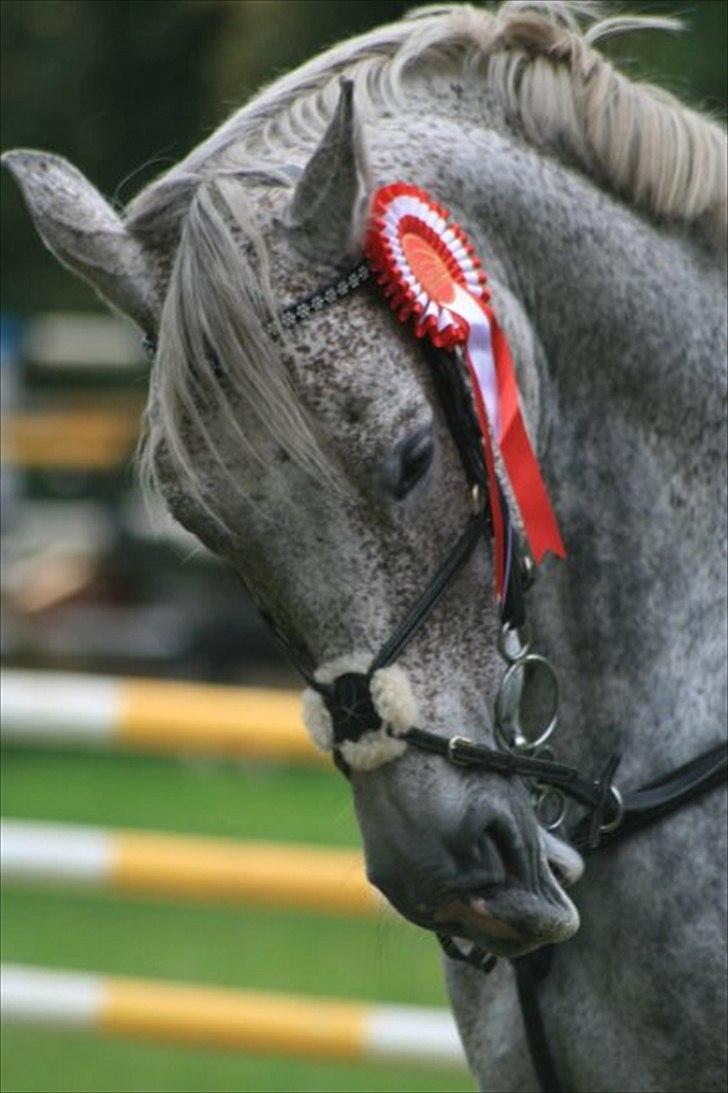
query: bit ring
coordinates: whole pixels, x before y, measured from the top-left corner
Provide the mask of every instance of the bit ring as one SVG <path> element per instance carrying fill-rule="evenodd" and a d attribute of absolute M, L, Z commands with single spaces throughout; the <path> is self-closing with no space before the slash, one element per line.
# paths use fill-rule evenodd
<path fill-rule="evenodd" d="M 536 803 L 536 812 L 539 823 L 546 831 L 554 831 L 563 823 L 567 807 L 565 795 L 555 787 L 544 786 L 539 792 Z M 549 800 L 556 802 L 556 809 L 552 818 L 547 821 L 546 817 L 542 815 L 542 810 Z"/>
<path fill-rule="evenodd" d="M 557 725 L 560 700 L 560 691 L 558 678 L 553 667 L 548 659 L 538 654 L 529 653 L 511 663 L 501 681 L 495 704 L 495 734 L 499 744 L 507 750 L 524 750 L 532 751 L 542 746 L 552 735 Z M 513 740 L 507 736 L 508 721 L 508 711 L 505 707 L 505 696 L 511 683 L 519 671 L 525 671 L 528 664 L 537 664 L 543 667 L 551 679 L 554 692 L 553 711 L 548 722 L 535 739 L 526 739 L 520 731 Z"/>

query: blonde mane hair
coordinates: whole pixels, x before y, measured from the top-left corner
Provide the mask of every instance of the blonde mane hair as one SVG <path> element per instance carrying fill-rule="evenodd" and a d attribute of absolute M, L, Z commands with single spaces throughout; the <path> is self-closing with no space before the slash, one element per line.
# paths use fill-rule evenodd
<path fill-rule="evenodd" d="M 722 127 L 653 85 L 633 82 L 594 48 L 597 44 L 623 33 L 648 29 L 679 30 L 680 22 L 663 16 L 605 15 L 604 5 L 586 0 L 507 0 L 495 9 L 446 4 L 419 9 L 400 21 L 339 44 L 264 89 L 181 162 L 147 188 L 127 208 L 128 228 L 143 240 L 179 241 L 161 325 L 154 403 L 142 456 L 142 469 L 151 480 L 159 444 L 198 497 L 202 492 L 185 433 L 191 423 L 221 467 L 224 463 L 219 440 L 211 437 L 199 410 L 201 391 L 209 403 L 211 389 L 219 388 L 210 372 L 211 353 L 226 364 L 227 383 L 216 397 L 219 411 L 248 456 L 256 456 L 234 417 L 235 394 L 253 408 L 261 424 L 288 453 L 320 474 L 326 463 L 264 326 L 277 309 L 267 283 L 267 252 L 254 218 L 232 180 L 262 173 L 288 183 L 280 168 L 318 144 L 337 104 L 341 74 L 353 79 L 358 116 L 365 122 L 407 104 L 409 80 L 425 63 L 479 76 L 485 91 L 502 103 L 507 120 L 535 145 L 576 162 L 600 183 L 659 220 L 710 223 L 719 241 L 724 238 L 728 213 L 725 133 Z"/>
<path fill-rule="evenodd" d="M 566 148 L 588 170 L 627 199 L 658 216 L 692 221 L 711 211 L 725 224 L 728 216 L 725 130 L 709 118 L 687 107 L 662 88 L 630 80 L 593 47 L 624 33 L 653 29 L 677 31 L 682 23 L 666 16 L 603 16 L 604 4 L 588 0 L 506 0 L 496 10 L 444 3 L 417 9 L 401 20 L 337 45 L 265 88 L 160 180 L 156 181 L 128 207 L 131 224 L 140 229 L 164 201 L 170 187 L 178 186 L 189 195 L 191 186 L 219 167 L 224 153 L 233 153 L 236 166 L 254 169 L 284 160 L 287 151 L 310 148 L 319 141 L 337 103 L 340 74 L 353 79 L 358 115 L 366 122 L 406 101 L 406 76 L 423 60 L 459 61 L 463 70 L 481 70 L 487 89 L 497 94 L 510 117 L 535 145 L 557 151 Z"/>

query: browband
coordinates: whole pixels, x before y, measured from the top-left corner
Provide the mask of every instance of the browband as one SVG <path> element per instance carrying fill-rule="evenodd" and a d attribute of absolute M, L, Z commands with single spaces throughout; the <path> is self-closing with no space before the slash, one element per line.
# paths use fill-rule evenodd
<path fill-rule="evenodd" d="M 267 327 L 268 333 L 275 338 L 279 325 L 286 329 L 292 328 L 334 303 L 345 298 L 372 278 L 372 274 L 367 262 L 360 261 L 357 265 L 341 273 L 328 284 L 281 310 L 277 322 L 270 322 Z M 153 358 L 157 352 L 158 342 L 156 335 L 146 333 L 142 340 L 142 346 L 148 358 Z"/>

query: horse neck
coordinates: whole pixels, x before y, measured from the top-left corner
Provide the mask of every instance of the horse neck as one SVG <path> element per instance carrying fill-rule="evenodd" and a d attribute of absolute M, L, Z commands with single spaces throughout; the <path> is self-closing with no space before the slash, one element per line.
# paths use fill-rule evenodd
<path fill-rule="evenodd" d="M 593 763 L 622 739 L 624 777 L 680 762 L 718 739 L 725 721 L 725 327 L 723 279 L 716 263 L 689 238 L 665 234 L 579 177 L 528 155 L 520 156 L 516 200 L 506 192 L 496 247 L 507 247 L 506 270 L 514 270 L 520 294 L 542 348 L 540 445 L 543 469 L 561 520 L 569 554 L 567 563 L 548 563 L 529 600 L 537 643 L 549 651 L 563 680 L 566 747 L 577 760 Z"/>

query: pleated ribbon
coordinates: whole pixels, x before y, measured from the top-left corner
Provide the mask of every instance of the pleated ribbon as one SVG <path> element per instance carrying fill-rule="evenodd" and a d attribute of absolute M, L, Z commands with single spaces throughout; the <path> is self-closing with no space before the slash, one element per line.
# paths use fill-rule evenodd
<path fill-rule="evenodd" d="M 397 182 L 376 192 L 365 247 L 368 260 L 391 305 L 402 322 L 414 319 L 416 336 L 428 336 L 437 347 L 453 350 L 460 346 L 471 384 L 483 442 L 495 547 L 495 588 L 500 601 L 506 593 L 508 554 L 506 539 L 509 523 L 505 500 L 498 486 L 494 447 L 496 443 L 522 519 L 524 530 L 536 564 L 550 551 L 563 558 L 566 553 L 548 494 L 523 420 L 512 357 L 507 340 L 490 306 L 485 274 L 467 236 L 443 208 L 418 187 Z"/>

